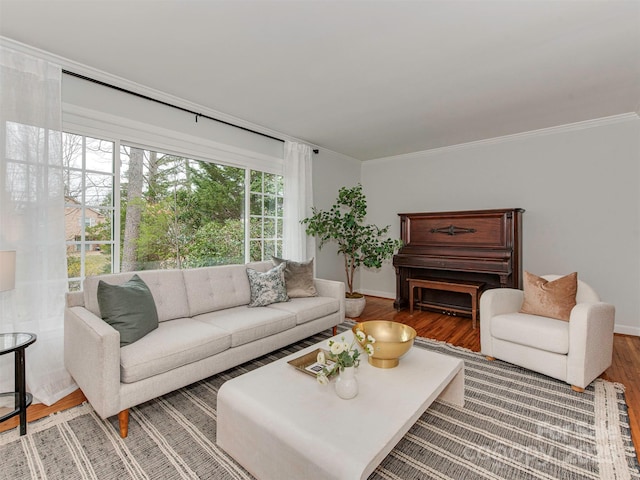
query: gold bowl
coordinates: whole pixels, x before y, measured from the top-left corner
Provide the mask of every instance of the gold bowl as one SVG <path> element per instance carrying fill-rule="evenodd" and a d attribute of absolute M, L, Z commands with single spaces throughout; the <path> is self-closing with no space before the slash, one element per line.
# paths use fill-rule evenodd
<path fill-rule="evenodd" d="M 399 358 L 403 356 L 412 346 L 417 333 L 412 327 L 396 322 L 380 320 L 368 321 L 358 323 L 351 328 L 354 334 L 359 330 L 366 334 L 374 337 L 375 341 L 372 345 L 374 349 L 374 354 L 369 356 L 368 360 L 371 365 L 380 368 L 395 368 L 399 363 Z"/>

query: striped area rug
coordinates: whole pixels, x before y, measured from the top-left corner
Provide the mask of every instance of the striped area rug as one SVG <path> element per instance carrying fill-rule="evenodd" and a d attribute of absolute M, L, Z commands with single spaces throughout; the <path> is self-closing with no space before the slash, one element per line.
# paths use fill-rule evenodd
<path fill-rule="evenodd" d="M 598 380 L 582 394 L 575 393 L 566 384 L 499 361 L 488 362 L 479 354 L 440 342 L 417 338 L 415 346 L 462 358 L 465 363 L 465 407 L 458 408 L 436 402 L 418 421 L 369 478 L 393 480 L 430 479 L 601 479 L 640 480 L 637 454 L 631 442 L 623 386 Z M 85 404 L 31 423 L 26 436 L 19 437 L 17 429 L 0 434 L 0 479 L 93 479 L 100 480 L 151 479 L 253 479 L 250 475 L 216 446 L 216 397 L 219 387 L 229 379 L 327 338 L 328 334 L 320 334 L 294 345 L 131 409 L 129 437 L 123 440 L 118 435 L 116 419 L 102 421 L 89 405 Z"/>

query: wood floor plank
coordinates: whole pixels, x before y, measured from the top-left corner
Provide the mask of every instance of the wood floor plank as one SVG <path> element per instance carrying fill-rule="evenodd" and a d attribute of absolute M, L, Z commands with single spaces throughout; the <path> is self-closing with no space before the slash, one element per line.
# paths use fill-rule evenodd
<path fill-rule="evenodd" d="M 86 398 L 82 392 L 78 389 L 49 407 L 40 403 L 29 406 L 27 410 L 27 422 L 31 422 L 49 415 L 78 405 L 86 401 Z M 19 426 L 19 417 L 17 416 L 0 423 L 0 432 L 6 431 Z"/>

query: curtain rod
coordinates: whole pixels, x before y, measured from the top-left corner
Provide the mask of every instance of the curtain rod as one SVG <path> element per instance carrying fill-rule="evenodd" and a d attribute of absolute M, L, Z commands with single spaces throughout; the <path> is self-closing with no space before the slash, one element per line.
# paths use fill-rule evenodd
<path fill-rule="evenodd" d="M 180 110 L 189 114 L 195 115 L 195 121 L 197 122 L 199 117 L 205 118 L 216 122 L 224 124 L 252 133 L 284 143 L 284 140 L 267 134 L 244 127 L 197 112 L 142 94 L 120 87 L 95 79 L 73 72 L 63 69 L 62 73 L 75 77 L 103 86 L 125 93 L 147 100 Z M 317 153 L 315 149 L 313 153 Z"/>

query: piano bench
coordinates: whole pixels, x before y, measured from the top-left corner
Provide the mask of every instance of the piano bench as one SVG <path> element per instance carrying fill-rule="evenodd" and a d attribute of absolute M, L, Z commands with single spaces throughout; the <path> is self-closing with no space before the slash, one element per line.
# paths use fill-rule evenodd
<path fill-rule="evenodd" d="M 418 287 L 418 300 L 415 305 L 451 311 L 457 313 L 471 314 L 473 330 L 475 329 L 478 315 L 479 298 L 480 290 L 485 284 L 484 282 L 465 281 L 448 279 L 423 279 L 409 278 L 409 296 L 410 314 L 413 314 L 414 306 L 414 288 Z M 471 295 L 471 309 L 466 309 L 459 306 L 453 306 L 422 302 L 422 288 L 428 289 L 464 293 Z"/>

